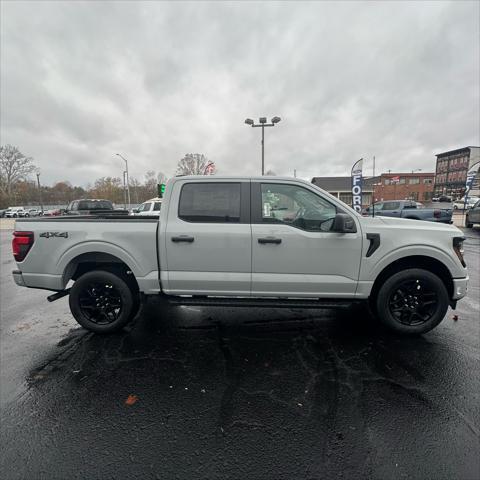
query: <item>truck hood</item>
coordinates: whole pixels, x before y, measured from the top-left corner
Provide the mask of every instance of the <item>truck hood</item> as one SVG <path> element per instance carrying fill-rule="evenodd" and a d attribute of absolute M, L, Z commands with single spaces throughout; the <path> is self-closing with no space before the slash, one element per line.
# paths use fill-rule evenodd
<path fill-rule="evenodd" d="M 454 225 L 434 222 L 392 217 L 383 217 L 379 216 L 377 217 L 362 217 L 362 225 L 364 225 L 367 231 L 372 231 L 377 227 L 389 227 L 393 229 L 410 230 L 419 231 L 423 230 L 429 232 L 446 232 L 450 234 L 454 233 L 460 236 L 464 233 Z"/>

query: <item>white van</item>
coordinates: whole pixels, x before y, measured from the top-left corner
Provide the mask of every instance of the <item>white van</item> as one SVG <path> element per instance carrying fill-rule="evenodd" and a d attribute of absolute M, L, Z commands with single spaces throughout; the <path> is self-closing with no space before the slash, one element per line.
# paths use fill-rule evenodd
<path fill-rule="evenodd" d="M 140 205 L 139 208 L 133 210 L 133 215 L 148 216 L 159 216 L 161 208 L 162 200 L 164 199 L 158 198 L 155 198 L 148 200 Z"/>

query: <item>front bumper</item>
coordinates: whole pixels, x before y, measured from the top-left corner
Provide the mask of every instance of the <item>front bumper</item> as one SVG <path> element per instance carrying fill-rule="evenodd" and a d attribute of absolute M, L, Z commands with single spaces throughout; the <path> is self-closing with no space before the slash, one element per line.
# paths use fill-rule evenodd
<path fill-rule="evenodd" d="M 468 276 L 464 278 L 461 278 L 453 279 L 453 291 L 452 300 L 458 300 L 462 298 L 466 295 L 468 288 L 467 289 L 468 285 L 469 278 Z"/>

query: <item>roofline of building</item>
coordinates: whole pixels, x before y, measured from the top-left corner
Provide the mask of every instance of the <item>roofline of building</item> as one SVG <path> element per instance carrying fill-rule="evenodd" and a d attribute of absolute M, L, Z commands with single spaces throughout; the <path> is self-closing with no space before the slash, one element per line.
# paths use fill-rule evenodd
<path fill-rule="evenodd" d="M 465 152 L 473 148 L 480 148 L 480 147 L 476 146 L 468 146 L 457 149 L 456 149 L 449 151 L 440 153 L 435 155 L 438 159 L 438 157 L 449 156 L 453 154 Z"/>

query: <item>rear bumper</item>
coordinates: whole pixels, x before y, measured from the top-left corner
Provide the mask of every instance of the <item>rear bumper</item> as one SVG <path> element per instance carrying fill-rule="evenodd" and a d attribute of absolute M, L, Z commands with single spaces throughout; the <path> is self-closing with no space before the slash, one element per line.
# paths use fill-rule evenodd
<path fill-rule="evenodd" d="M 34 274 L 21 272 L 20 270 L 13 270 L 12 275 L 14 280 L 17 285 L 30 288 L 42 289 L 46 290 L 57 291 L 63 290 L 65 286 L 61 275 L 43 274 Z"/>
<path fill-rule="evenodd" d="M 464 278 L 454 279 L 453 280 L 453 291 L 452 300 L 458 300 L 464 297 L 467 293 L 469 277 L 468 276 Z"/>
<path fill-rule="evenodd" d="M 20 286 L 26 286 L 25 282 L 23 278 L 22 272 L 18 270 L 13 270 L 12 273 L 13 278 L 16 284 Z"/>

